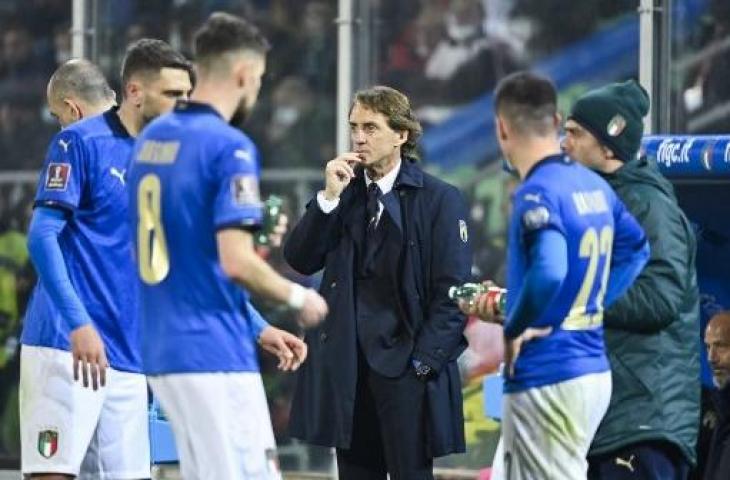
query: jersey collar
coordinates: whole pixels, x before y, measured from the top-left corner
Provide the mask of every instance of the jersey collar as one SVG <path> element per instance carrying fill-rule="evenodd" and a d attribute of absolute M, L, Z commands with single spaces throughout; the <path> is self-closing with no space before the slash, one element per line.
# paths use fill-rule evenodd
<path fill-rule="evenodd" d="M 174 108 L 175 112 L 192 113 L 211 113 L 222 119 L 223 119 L 222 115 L 215 109 L 209 104 L 205 103 L 187 100 L 178 100 Z"/>
<path fill-rule="evenodd" d="M 532 166 L 532 167 L 525 176 L 524 180 L 526 180 L 536 171 L 541 167 L 548 164 L 553 163 L 572 164 L 573 160 L 568 156 L 564 154 L 554 154 L 556 155 L 551 155 L 544 158 Z"/>
<path fill-rule="evenodd" d="M 118 115 L 118 106 L 115 106 L 110 109 L 106 111 L 103 115 L 108 125 L 115 135 L 120 137 L 127 138 L 132 137 L 122 123 Z"/>

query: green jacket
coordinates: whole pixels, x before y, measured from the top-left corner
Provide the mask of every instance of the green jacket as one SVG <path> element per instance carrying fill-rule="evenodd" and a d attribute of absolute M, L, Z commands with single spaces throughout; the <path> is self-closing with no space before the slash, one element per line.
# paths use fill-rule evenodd
<path fill-rule="evenodd" d="M 645 230 L 651 249 L 651 256 L 645 268 L 626 293 L 607 309 L 604 315 L 605 339 L 612 370 L 613 390 L 609 408 L 593 441 L 589 455 L 605 454 L 635 443 L 650 440 L 666 440 L 677 446 L 690 464 L 695 464 L 695 446 L 698 432 L 700 404 L 699 329 L 699 296 L 695 272 L 696 241 L 691 225 L 679 207 L 671 185 L 660 173 L 654 162 L 641 159 L 627 163 L 614 173 L 604 177 Z"/>

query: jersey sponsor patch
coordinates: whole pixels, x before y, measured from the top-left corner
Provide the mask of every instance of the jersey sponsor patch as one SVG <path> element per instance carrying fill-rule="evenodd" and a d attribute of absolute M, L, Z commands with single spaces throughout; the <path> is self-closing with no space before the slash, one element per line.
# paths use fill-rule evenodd
<path fill-rule="evenodd" d="M 231 190 L 232 190 L 233 202 L 237 205 L 256 205 L 261 203 L 258 182 L 258 178 L 254 175 L 237 175 L 232 179 Z"/>
<path fill-rule="evenodd" d="M 548 210 L 545 206 L 540 205 L 525 211 L 522 218 L 524 227 L 528 230 L 536 230 L 546 226 L 550 218 L 550 214 Z"/>
<path fill-rule="evenodd" d="M 65 191 L 67 188 L 71 170 L 71 165 L 68 163 L 49 163 L 47 171 L 45 186 L 45 190 Z"/>

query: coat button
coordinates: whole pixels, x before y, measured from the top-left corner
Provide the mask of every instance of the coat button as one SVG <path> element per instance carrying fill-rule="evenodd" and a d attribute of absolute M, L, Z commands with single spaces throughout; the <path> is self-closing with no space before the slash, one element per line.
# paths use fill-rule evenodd
<path fill-rule="evenodd" d="M 320 340 L 322 343 L 326 343 L 328 337 L 326 332 L 321 332 L 320 336 Z"/>
<path fill-rule="evenodd" d="M 336 287 L 337 283 L 338 282 L 334 281 L 330 284 L 330 288 L 334 289 Z"/>

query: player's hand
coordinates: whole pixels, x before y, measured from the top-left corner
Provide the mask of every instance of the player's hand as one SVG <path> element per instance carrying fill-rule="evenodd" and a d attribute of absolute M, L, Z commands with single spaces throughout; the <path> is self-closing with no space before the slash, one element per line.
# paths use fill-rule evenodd
<path fill-rule="evenodd" d="M 312 289 L 307 289 L 304 303 L 299 312 L 298 323 L 304 328 L 310 328 L 316 326 L 324 319 L 328 312 L 328 307 L 326 302 L 322 296 L 319 293 Z"/>
<path fill-rule="evenodd" d="M 306 343 L 296 336 L 290 333 L 272 326 L 268 326 L 260 334 L 258 340 L 259 345 L 265 350 L 271 353 L 277 357 L 279 361 L 278 368 L 283 371 L 293 371 L 299 368 L 306 358 L 307 354 L 307 347 Z"/>
<path fill-rule="evenodd" d="M 552 331 L 552 327 L 543 327 L 541 328 L 528 328 L 519 336 L 515 338 L 504 338 L 504 353 L 505 377 L 514 377 L 514 367 L 520 352 L 522 344 L 536 338 L 541 338 L 549 335 Z"/>
<path fill-rule="evenodd" d="M 288 229 L 288 217 L 284 214 L 279 214 L 277 220 L 277 222 L 272 231 L 268 236 L 268 245 L 272 248 L 279 248 L 283 242 L 283 238 L 286 233 Z"/>
<path fill-rule="evenodd" d="M 483 293 L 476 298 L 473 302 L 463 300 L 459 300 L 458 305 L 461 311 L 465 314 L 471 316 L 475 316 L 484 321 L 489 323 L 504 324 L 504 312 L 500 312 L 494 296 L 487 293 Z M 486 281 L 482 283 L 489 288 L 498 287 L 492 281 Z"/>
<path fill-rule="evenodd" d="M 347 152 L 328 162 L 325 169 L 325 186 L 324 195 L 327 200 L 333 200 L 337 199 L 350 182 L 355 176 L 354 167 L 362 161 L 356 153 L 351 152 Z"/>
<path fill-rule="evenodd" d="M 97 390 L 100 386 L 104 387 L 106 383 L 106 370 L 109 365 L 107 360 L 103 343 L 99 335 L 95 329 L 91 324 L 87 324 L 73 330 L 70 335 L 71 349 L 72 350 L 74 379 L 77 382 L 81 376 L 83 386 L 88 388 L 90 376 L 93 390 Z"/>

